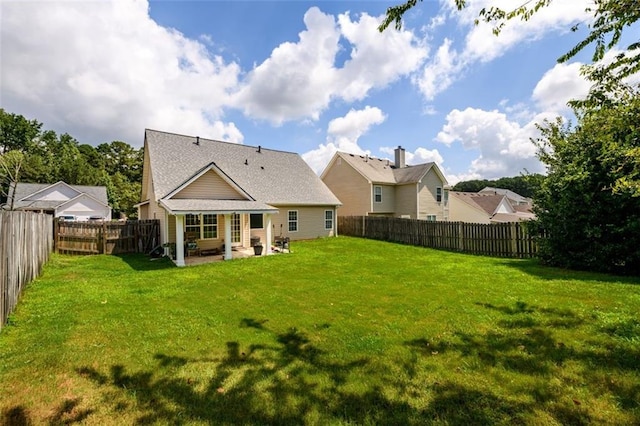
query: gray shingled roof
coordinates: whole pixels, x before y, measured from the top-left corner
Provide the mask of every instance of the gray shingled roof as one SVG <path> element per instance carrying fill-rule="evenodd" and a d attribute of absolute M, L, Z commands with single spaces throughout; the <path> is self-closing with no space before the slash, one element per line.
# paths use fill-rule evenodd
<path fill-rule="evenodd" d="M 356 170 L 373 183 L 388 184 L 402 184 L 415 183 L 419 182 L 422 178 L 435 164 L 433 162 L 409 166 L 397 169 L 392 161 L 386 159 L 382 159 L 342 152 L 338 152 L 337 155 L 352 166 Z"/>
<path fill-rule="evenodd" d="M 51 184 L 47 183 L 43 184 L 37 183 L 18 183 L 15 188 L 14 208 L 19 208 L 28 207 L 38 209 L 53 209 L 62 204 L 66 203 L 69 200 L 30 201 L 19 201 L 56 184 Z M 94 198 L 105 205 L 108 205 L 108 200 L 106 187 L 101 186 L 67 185 L 80 193 L 84 193 Z"/>
<path fill-rule="evenodd" d="M 256 201 L 271 205 L 340 205 L 340 202 L 298 154 L 244 145 L 199 138 L 199 144 L 196 144 L 196 137 L 174 134 L 147 129 L 145 133 L 146 147 L 150 160 L 150 166 L 156 199 L 162 199 L 175 190 L 212 162 Z"/>
<path fill-rule="evenodd" d="M 505 195 L 509 199 L 519 203 L 529 203 L 531 200 L 512 191 L 507 189 L 491 187 L 486 187 L 478 192 L 484 194 L 489 194 L 493 193 L 494 194 Z"/>
<path fill-rule="evenodd" d="M 504 195 L 488 194 L 483 194 L 468 192 L 449 191 L 449 197 L 453 196 L 466 203 L 485 212 L 489 215 L 493 215 L 501 201 L 506 197 Z"/>

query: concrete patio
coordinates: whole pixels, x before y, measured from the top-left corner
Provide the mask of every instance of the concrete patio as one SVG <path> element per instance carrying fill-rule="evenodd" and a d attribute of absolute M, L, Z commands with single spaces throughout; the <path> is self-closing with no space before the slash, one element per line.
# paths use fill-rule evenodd
<path fill-rule="evenodd" d="M 202 255 L 194 255 L 185 257 L 185 266 L 190 266 L 224 261 L 224 253 L 220 253 L 218 254 L 200 256 Z M 232 260 L 254 257 L 261 257 L 266 255 L 263 250 L 262 255 L 255 256 L 253 247 L 234 247 L 232 250 Z M 289 253 L 289 249 L 273 248 L 271 255 L 285 253 Z"/>

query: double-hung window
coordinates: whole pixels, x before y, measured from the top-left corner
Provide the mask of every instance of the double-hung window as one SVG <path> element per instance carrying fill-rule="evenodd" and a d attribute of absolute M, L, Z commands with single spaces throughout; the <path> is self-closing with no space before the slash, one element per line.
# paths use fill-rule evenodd
<path fill-rule="evenodd" d="M 203 239 L 217 239 L 217 215 L 213 214 L 203 214 L 202 217 L 202 235 L 201 233 Z"/>
<path fill-rule="evenodd" d="M 294 210 L 290 211 L 288 211 L 288 228 L 289 232 L 294 232 L 298 231 L 298 211 Z"/>
<path fill-rule="evenodd" d="M 333 229 L 333 210 L 325 210 L 325 229 L 328 230 Z"/>
<path fill-rule="evenodd" d="M 186 214 L 185 219 L 185 232 L 189 234 L 196 235 L 200 236 L 200 215 L 190 214 Z"/>
<path fill-rule="evenodd" d="M 377 203 L 381 203 L 382 201 L 382 187 L 380 186 L 374 186 L 374 202 Z"/>
<path fill-rule="evenodd" d="M 441 201 L 442 203 L 442 187 L 436 187 L 436 202 L 440 203 Z"/>
<path fill-rule="evenodd" d="M 185 232 L 191 235 L 197 236 L 197 239 L 216 239 L 218 234 L 217 233 L 218 229 L 217 224 L 217 215 L 213 214 L 185 214 Z"/>

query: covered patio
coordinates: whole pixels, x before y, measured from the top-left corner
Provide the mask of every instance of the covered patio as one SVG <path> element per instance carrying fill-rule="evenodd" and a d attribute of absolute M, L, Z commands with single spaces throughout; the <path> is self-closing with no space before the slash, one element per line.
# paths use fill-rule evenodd
<path fill-rule="evenodd" d="M 272 231 L 272 215 L 278 213 L 278 209 L 263 203 L 250 200 L 200 200 L 170 199 L 160 201 L 161 206 L 166 210 L 168 217 L 166 231 L 170 241 L 175 242 L 175 262 L 177 266 L 185 266 L 189 264 L 208 263 L 207 259 L 231 260 L 237 258 L 254 256 L 254 250 L 250 242 L 253 238 L 250 220 L 257 216 L 261 223 L 260 241 L 263 246 L 263 255 L 270 255 L 273 240 Z M 194 244 L 199 249 L 189 250 L 188 243 Z M 223 225 L 224 231 L 219 230 L 220 225 Z"/>
<path fill-rule="evenodd" d="M 227 260 L 224 253 L 217 253 L 219 254 L 207 255 L 194 255 L 185 257 L 185 266 L 193 266 L 197 265 L 221 262 Z M 255 257 L 261 257 L 267 254 L 264 250 L 261 255 L 256 255 L 254 251 L 253 247 L 246 248 L 242 247 L 232 248 L 231 260 L 243 259 Z M 286 249 L 275 248 L 274 250 L 269 250 L 268 255 L 276 255 L 290 252 L 288 248 Z"/>

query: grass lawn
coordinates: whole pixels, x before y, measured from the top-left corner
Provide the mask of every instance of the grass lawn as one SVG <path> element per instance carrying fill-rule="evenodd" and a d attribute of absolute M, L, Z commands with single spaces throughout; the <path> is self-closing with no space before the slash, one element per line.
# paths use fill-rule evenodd
<path fill-rule="evenodd" d="M 294 253 L 176 269 L 167 260 L 151 261 L 143 256 L 53 256 L 42 276 L 28 287 L 9 325 L 0 332 L 0 424 L 271 424 L 573 424 L 640 424 L 640 280 L 544 268 L 534 261 L 508 260 L 464 255 L 346 237 L 292 243 Z"/>

